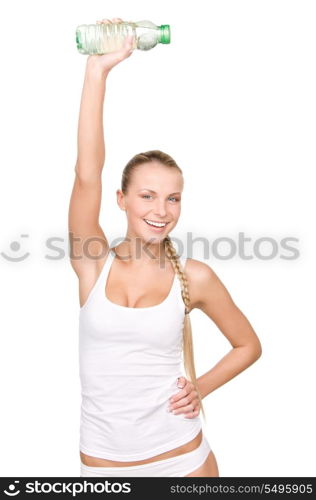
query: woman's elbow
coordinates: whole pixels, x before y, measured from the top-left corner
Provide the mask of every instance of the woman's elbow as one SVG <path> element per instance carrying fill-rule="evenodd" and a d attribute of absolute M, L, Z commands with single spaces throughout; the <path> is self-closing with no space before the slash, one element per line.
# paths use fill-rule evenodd
<path fill-rule="evenodd" d="M 252 351 L 254 359 L 254 361 L 255 361 L 261 357 L 262 353 L 262 346 L 260 340 L 257 340 L 252 346 Z"/>

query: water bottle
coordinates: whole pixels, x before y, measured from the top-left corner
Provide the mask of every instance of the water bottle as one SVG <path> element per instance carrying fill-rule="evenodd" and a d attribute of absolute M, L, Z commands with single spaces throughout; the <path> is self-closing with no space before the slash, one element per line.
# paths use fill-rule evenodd
<path fill-rule="evenodd" d="M 134 22 L 102 23 L 98 24 L 81 25 L 76 28 L 76 42 L 78 51 L 82 54 L 105 54 L 119 50 L 123 47 L 126 35 L 134 35 L 133 49 L 148 50 L 153 48 L 159 43 L 170 44 L 170 25 L 164 25 L 158 26 L 147 20 L 142 21 Z"/>

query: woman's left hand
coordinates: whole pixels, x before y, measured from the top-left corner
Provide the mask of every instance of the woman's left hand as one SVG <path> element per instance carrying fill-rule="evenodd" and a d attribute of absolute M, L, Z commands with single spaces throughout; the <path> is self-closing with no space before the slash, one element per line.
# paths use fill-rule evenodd
<path fill-rule="evenodd" d="M 197 391 L 193 383 L 189 381 L 184 377 L 180 376 L 178 380 L 177 386 L 182 390 L 168 399 L 170 404 L 169 409 L 173 414 L 177 414 L 184 413 L 186 418 L 191 418 L 195 417 L 199 414 L 200 410 L 200 405 Z"/>

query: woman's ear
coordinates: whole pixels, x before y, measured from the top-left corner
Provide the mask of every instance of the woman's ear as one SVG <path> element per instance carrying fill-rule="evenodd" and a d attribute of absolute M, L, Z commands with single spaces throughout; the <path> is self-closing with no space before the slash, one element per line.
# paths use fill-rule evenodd
<path fill-rule="evenodd" d="M 117 189 L 116 193 L 117 195 L 117 202 L 120 209 L 125 211 L 126 210 L 125 205 L 125 199 L 124 195 L 120 189 Z"/>

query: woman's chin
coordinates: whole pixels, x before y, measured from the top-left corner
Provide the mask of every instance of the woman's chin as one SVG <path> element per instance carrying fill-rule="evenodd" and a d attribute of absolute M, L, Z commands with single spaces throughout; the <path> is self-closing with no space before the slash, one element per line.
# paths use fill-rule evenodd
<path fill-rule="evenodd" d="M 162 242 L 165 238 L 167 235 L 168 234 L 162 235 L 163 234 L 159 235 L 154 235 L 150 236 L 146 235 L 143 236 L 143 240 L 147 242 L 146 243 L 158 244 Z"/>
<path fill-rule="evenodd" d="M 142 233 L 138 236 L 144 243 L 149 244 L 161 244 L 168 234 L 166 231 L 165 233 L 155 234 Z"/>

